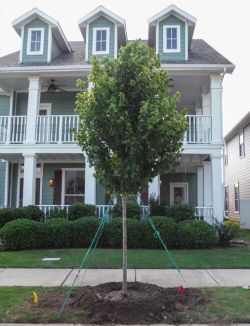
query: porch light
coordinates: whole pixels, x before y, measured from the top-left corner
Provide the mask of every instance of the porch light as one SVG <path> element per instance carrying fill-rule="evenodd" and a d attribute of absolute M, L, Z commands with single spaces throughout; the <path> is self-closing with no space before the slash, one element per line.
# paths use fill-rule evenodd
<path fill-rule="evenodd" d="M 51 177 L 48 181 L 48 185 L 52 187 L 53 186 L 55 185 L 55 180 L 52 178 Z"/>

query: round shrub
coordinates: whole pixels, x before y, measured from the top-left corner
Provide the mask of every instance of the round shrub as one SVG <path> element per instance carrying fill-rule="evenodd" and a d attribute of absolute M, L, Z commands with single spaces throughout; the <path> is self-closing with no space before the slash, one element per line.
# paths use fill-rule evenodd
<path fill-rule="evenodd" d="M 30 249 L 39 248 L 41 245 L 43 237 L 41 225 L 39 222 L 34 221 L 27 219 L 17 219 L 6 224 L 0 231 L 0 238 L 6 250 L 11 250 L 26 249 Z"/>
<path fill-rule="evenodd" d="M 95 216 L 95 205 L 91 205 L 79 203 L 72 204 L 74 205 L 69 206 L 68 217 L 69 220 L 76 220 L 83 217 L 87 217 Z"/>
<path fill-rule="evenodd" d="M 106 225 L 106 228 L 104 232 L 104 237 L 107 243 L 107 246 L 110 248 L 122 248 L 122 219 L 120 218 L 113 218 L 111 222 Z"/>
<path fill-rule="evenodd" d="M 1 228 L 7 223 L 16 219 L 16 216 L 14 212 L 14 209 L 10 208 L 4 208 L 0 209 L 0 228 Z"/>
<path fill-rule="evenodd" d="M 66 212 L 66 210 L 64 209 L 59 208 L 55 207 L 55 208 L 51 210 L 47 216 L 47 219 L 61 218 L 65 219 L 67 217 Z"/>
<path fill-rule="evenodd" d="M 41 221 L 43 215 L 41 210 L 37 206 L 33 205 L 28 205 L 30 206 L 27 206 L 20 208 L 19 209 L 21 213 L 19 213 L 24 215 L 21 217 L 37 221 Z M 21 218 L 20 216 L 19 218 Z"/>
<path fill-rule="evenodd" d="M 182 249 L 200 249 L 213 247 L 216 243 L 217 239 L 216 238 L 216 232 L 215 228 L 204 221 L 194 220 L 184 221 L 179 223 L 178 228 L 178 246 Z"/>
<path fill-rule="evenodd" d="M 180 222 L 186 220 L 191 220 L 195 218 L 195 209 L 192 205 L 186 204 L 175 204 L 177 205 L 172 205 L 166 209 L 166 216 L 167 216 L 174 219 L 176 222 Z"/>
<path fill-rule="evenodd" d="M 218 235 L 219 239 L 219 243 L 223 246 L 228 246 L 230 242 L 230 240 L 234 239 L 238 237 L 240 233 L 240 228 L 239 223 L 232 221 L 225 221 L 224 223 L 220 223 L 216 224 L 216 228 Z"/>
<path fill-rule="evenodd" d="M 142 230 L 141 223 L 139 220 L 135 219 L 127 219 L 127 242 L 128 248 L 141 248 L 144 241 L 143 233 Z M 123 221 L 120 218 L 121 222 Z"/>
<path fill-rule="evenodd" d="M 141 219 L 140 218 L 140 207 L 137 203 L 133 202 L 127 202 L 127 206 L 126 204 L 127 210 L 127 218 Z M 114 218 L 123 216 L 122 215 L 122 205 L 120 204 L 116 204 L 113 208 L 112 213 L 113 211 L 113 216 Z"/>
<path fill-rule="evenodd" d="M 162 238 L 165 243 L 167 244 L 168 248 L 171 248 L 175 247 L 176 243 L 177 231 L 177 225 L 175 221 L 173 219 L 163 216 L 162 217 L 158 216 L 159 217 L 152 217 L 152 220 L 157 230 L 159 231 Z M 142 245 L 143 248 L 147 248 L 151 249 L 162 248 L 162 245 L 157 237 L 157 236 L 146 218 L 142 223 L 143 240 Z"/>
<path fill-rule="evenodd" d="M 63 218 L 51 218 L 42 224 L 43 238 L 43 242 L 42 246 L 45 248 L 65 248 L 70 246 L 70 232 L 71 222 L 70 222 Z"/>
<path fill-rule="evenodd" d="M 95 235 L 99 225 L 101 221 L 101 219 L 94 217 L 85 217 L 78 219 L 75 221 L 71 222 L 70 229 L 70 238 L 71 246 L 74 247 L 89 247 Z"/>

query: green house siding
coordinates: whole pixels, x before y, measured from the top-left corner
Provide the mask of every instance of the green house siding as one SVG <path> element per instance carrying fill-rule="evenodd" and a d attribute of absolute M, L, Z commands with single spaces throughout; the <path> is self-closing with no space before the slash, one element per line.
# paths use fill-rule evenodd
<path fill-rule="evenodd" d="M 59 163 L 55 163 L 57 164 L 51 163 L 46 163 L 48 164 L 44 164 L 43 172 L 42 189 L 42 204 L 45 205 L 53 205 L 54 189 L 54 188 L 48 185 L 48 180 L 52 178 L 54 178 L 54 174 L 56 170 L 60 170 L 64 168 L 84 168 L 84 163 L 82 164 L 77 164 L 71 163 L 73 164 Z"/>
<path fill-rule="evenodd" d="M 55 59 L 57 57 L 62 54 L 62 53 L 54 37 L 52 37 L 52 41 L 51 54 L 51 60 Z"/>
<path fill-rule="evenodd" d="M 0 96 L 0 116 L 5 116 L 9 115 L 10 103 L 10 98 L 9 96 L 1 95 Z"/>
<path fill-rule="evenodd" d="M 159 49 L 159 53 L 162 61 L 163 60 L 172 61 L 185 60 L 185 45 L 187 40 L 184 38 L 186 38 L 185 33 L 185 23 L 179 19 L 172 15 L 162 20 L 159 24 L 159 34 L 158 39 Z M 181 37 L 180 44 L 180 52 L 178 53 L 163 53 L 163 26 L 165 25 L 179 25 L 180 27 L 180 39 Z"/>
<path fill-rule="evenodd" d="M 41 94 L 41 98 L 40 102 L 43 103 L 51 103 L 51 114 L 54 115 L 71 115 L 75 114 L 74 110 L 75 106 L 75 100 L 76 92 L 62 92 L 54 93 L 44 92 Z M 27 115 L 28 95 L 28 93 L 18 93 L 17 95 L 16 114 L 19 115 Z"/>
<path fill-rule="evenodd" d="M 39 19 L 35 19 L 24 26 L 23 41 L 22 39 L 23 44 L 22 59 L 22 63 L 38 63 L 47 62 L 48 54 L 48 37 L 49 25 L 41 20 Z M 28 29 L 31 28 L 44 28 L 44 41 L 43 54 L 41 55 L 28 55 L 27 53 L 28 33 Z"/>
<path fill-rule="evenodd" d="M 106 203 L 105 189 L 102 185 L 97 182 L 96 183 L 96 204 L 99 205 L 105 205 Z"/>
<path fill-rule="evenodd" d="M 18 115 L 27 115 L 27 111 L 28 97 L 28 93 L 17 93 L 16 98 L 16 110 L 15 114 Z"/>
<path fill-rule="evenodd" d="M 10 203 L 11 207 L 16 207 L 17 199 L 17 193 L 18 175 L 18 164 L 16 163 L 11 163 L 9 169 L 10 191 Z"/>
<path fill-rule="evenodd" d="M 6 163 L 1 161 L 0 162 L 0 205 L 3 205 L 5 200 L 5 179 Z"/>
<path fill-rule="evenodd" d="M 93 29 L 96 28 L 110 28 L 110 32 L 109 49 L 109 54 L 103 55 L 98 55 L 99 58 L 101 58 L 105 56 L 107 56 L 111 58 L 114 58 L 115 52 L 115 24 L 102 16 L 100 17 L 91 23 L 89 24 L 89 28 L 88 47 L 88 61 L 91 61 L 92 56 L 93 44 Z"/>
<path fill-rule="evenodd" d="M 195 206 L 197 205 L 197 174 L 195 173 L 171 173 L 167 174 L 161 175 L 161 181 L 162 181 L 160 189 L 160 197 L 161 203 L 163 203 L 167 205 L 169 205 L 170 201 L 170 183 L 180 182 L 184 182 L 188 183 L 188 203 Z"/>
<path fill-rule="evenodd" d="M 51 103 L 51 114 L 54 115 L 71 115 L 75 114 L 74 110 L 75 106 L 75 100 L 76 92 L 63 92 L 53 93 L 45 92 L 41 94 L 41 103 Z"/>

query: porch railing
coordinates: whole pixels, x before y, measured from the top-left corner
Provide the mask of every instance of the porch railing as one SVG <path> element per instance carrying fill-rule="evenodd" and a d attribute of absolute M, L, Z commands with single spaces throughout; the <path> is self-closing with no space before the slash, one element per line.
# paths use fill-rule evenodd
<path fill-rule="evenodd" d="M 50 212 L 56 209 L 60 209 L 65 211 L 66 216 L 68 216 L 68 210 L 70 205 L 37 205 L 42 212 L 43 212 L 45 218 L 46 220 L 47 216 L 51 213 Z"/>
<path fill-rule="evenodd" d="M 26 139 L 27 116 L 0 116 L 0 143 L 7 143 L 5 144 L 14 143 L 23 143 Z"/>
<path fill-rule="evenodd" d="M 209 206 L 211 207 L 196 206 L 198 207 L 195 207 L 195 215 L 199 220 L 203 220 L 210 224 L 214 224 L 213 213 L 213 207 Z"/>
<path fill-rule="evenodd" d="M 49 115 L 45 116 L 36 116 L 36 143 L 74 143 L 75 141 L 73 130 L 78 131 L 79 123 L 79 116 L 75 115 Z"/>
<path fill-rule="evenodd" d="M 34 137 L 34 142 L 38 144 L 51 143 L 61 144 L 66 143 L 75 143 L 74 133 L 73 130 L 78 130 L 79 126 L 79 117 L 76 115 L 49 115 L 45 116 L 37 116 L 35 121 L 36 125 L 36 131 Z M 188 127 L 183 140 L 184 144 L 207 144 L 212 142 L 212 116 L 196 115 L 187 115 Z M 26 141 L 27 121 L 27 116 L 0 116 L 0 143 L 5 144 L 17 143 L 22 143 Z"/>
<path fill-rule="evenodd" d="M 200 143 L 198 144 L 211 143 L 212 139 L 212 116 L 206 115 L 187 115 L 188 127 L 187 131 L 186 131 L 184 139 L 184 143 L 191 144 Z"/>

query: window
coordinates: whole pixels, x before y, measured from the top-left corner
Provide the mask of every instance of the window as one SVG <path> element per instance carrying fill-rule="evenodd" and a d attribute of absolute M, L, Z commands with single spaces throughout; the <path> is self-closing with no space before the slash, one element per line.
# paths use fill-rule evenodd
<path fill-rule="evenodd" d="M 79 202 L 84 202 L 85 180 L 84 174 L 84 170 L 82 169 L 65 169 L 67 170 L 63 170 L 63 184 L 62 203 L 66 205 L 70 205 Z"/>
<path fill-rule="evenodd" d="M 110 29 L 108 28 L 94 28 L 93 31 L 93 54 L 109 54 L 109 39 Z"/>
<path fill-rule="evenodd" d="M 28 28 L 28 33 L 27 50 L 27 54 L 30 55 L 39 55 L 43 54 L 44 35 L 44 29 L 42 28 L 30 28 L 29 30 Z"/>
<path fill-rule="evenodd" d="M 239 183 L 235 183 L 234 186 L 234 196 L 235 208 L 235 212 L 239 212 L 240 209 L 239 204 Z"/>
<path fill-rule="evenodd" d="M 188 203 L 188 183 L 170 183 L 170 204 L 181 204 Z"/>
<path fill-rule="evenodd" d="M 180 52 L 180 26 L 178 25 L 164 25 L 163 28 L 163 52 L 166 53 L 175 53 Z"/>
<path fill-rule="evenodd" d="M 244 133 L 242 130 L 239 134 L 239 156 L 242 157 L 245 155 L 245 151 L 244 140 Z"/>
<path fill-rule="evenodd" d="M 226 185 L 224 187 L 224 208 L 225 216 L 228 216 L 229 208 L 229 187 L 230 186 Z"/>

